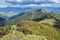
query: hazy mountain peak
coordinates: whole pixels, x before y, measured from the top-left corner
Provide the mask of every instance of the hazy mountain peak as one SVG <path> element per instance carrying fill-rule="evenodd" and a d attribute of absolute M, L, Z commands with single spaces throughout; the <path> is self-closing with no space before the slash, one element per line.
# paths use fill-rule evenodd
<path fill-rule="evenodd" d="M 37 12 L 48 13 L 48 11 L 42 8 L 36 10 Z"/>

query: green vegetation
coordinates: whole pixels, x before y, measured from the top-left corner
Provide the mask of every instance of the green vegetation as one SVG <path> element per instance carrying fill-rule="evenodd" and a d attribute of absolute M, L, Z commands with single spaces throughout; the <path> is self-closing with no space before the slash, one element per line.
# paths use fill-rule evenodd
<path fill-rule="evenodd" d="M 26 35 L 18 31 L 16 31 L 16 34 L 10 34 L 3 36 L 5 37 L 0 38 L 0 40 L 48 40 L 46 38 L 42 36 L 40 37 L 41 36 L 31 35 Z"/>
<path fill-rule="evenodd" d="M 23 20 L 31 20 L 36 21 L 40 21 L 44 19 L 51 19 L 52 18 L 54 20 L 59 20 L 60 19 L 60 15 L 48 12 L 43 9 L 38 9 L 40 10 L 30 12 L 26 12 L 22 15 L 18 16 L 17 14 L 17 17 L 13 18 L 14 17 L 10 17 L 14 19 L 8 19 L 6 25 L 14 25 Z"/>
<path fill-rule="evenodd" d="M 5 35 L 6 35 L 10 32 L 10 28 L 8 27 L 0 27 L 0 38 Z"/>
<path fill-rule="evenodd" d="M 1 14 L 0 18 L 1 16 L 0 20 L 1 18 L 0 22 L 2 22 L 0 24 L 3 24 L 3 20 L 4 22 L 5 23 L 6 21 L 6 25 L 4 27 L 0 27 L 0 40 L 60 40 L 60 15 L 49 12 L 48 12 L 45 10 L 40 9 L 38 10 L 35 11 L 35 10 L 31 12 L 26 12 L 22 14 L 13 16 L 14 17 L 10 17 L 11 15 L 8 17 L 2 16 Z M 6 17 L 7 20 L 4 20 Z M 2 20 L 3 17 L 4 19 Z M 9 14 L 8 13 L 8 15 L 9 15 Z"/>
<path fill-rule="evenodd" d="M 0 33 L 4 33 L 4 30 L 6 34 L 0 34 L 1 36 L 0 40 L 60 40 L 60 29 L 57 30 L 57 29 L 52 26 L 53 26 L 47 23 L 39 23 L 39 22 L 35 22 L 35 21 L 28 21 L 28 20 L 27 21 L 21 21 L 19 24 L 16 25 L 14 25 L 10 27 L 7 26 L 7 27 L 2 28 L 2 30 L 0 29 L 2 32 L 0 32 Z M 9 31 L 7 31 L 8 29 Z M 2 35 L 4 35 L 2 36 Z M 2 30 L 3 30 L 3 31 Z"/>
<path fill-rule="evenodd" d="M 59 31 L 58 31 L 52 26 L 48 24 L 44 23 L 40 23 L 32 21 L 25 21 L 20 23 L 16 26 L 18 27 L 17 30 L 21 32 L 22 32 L 27 35 L 28 34 L 33 34 L 41 36 L 45 36 L 47 39 L 52 40 L 60 40 L 60 35 Z"/>
<path fill-rule="evenodd" d="M 53 25 L 57 28 L 57 26 L 60 30 L 60 20 L 58 21 Z"/>
<path fill-rule="evenodd" d="M 57 21 L 56 20 L 55 21 L 52 17 L 51 19 L 45 19 L 39 22 L 42 23 L 47 23 L 51 25 L 55 24 L 53 23 Z"/>
<path fill-rule="evenodd" d="M 10 12 L 6 15 L 2 15 L 1 13 L 0 17 L 5 18 L 6 18 L 6 21 L 5 26 L 8 25 L 8 26 L 15 25 L 19 22 L 23 20 L 29 20 L 38 21 L 38 22 L 43 20 L 46 19 L 51 19 L 56 20 L 54 21 L 60 20 L 60 15 L 50 12 L 47 12 L 47 11 L 43 9 L 38 9 L 40 10 L 34 10 L 31 12 L 25 12 L 17 15 L 12 12 Z M 16 16 L 11 16 L 11 15 L 15 15 Z M 14 14 L 11 14 L 12 13 Z"/>

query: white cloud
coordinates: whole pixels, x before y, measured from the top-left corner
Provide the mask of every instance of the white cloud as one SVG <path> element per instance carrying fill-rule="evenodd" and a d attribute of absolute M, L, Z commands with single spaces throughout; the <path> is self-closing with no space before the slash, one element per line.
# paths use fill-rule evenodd
<path fill-rule="evenodd" d="M 33 1 L 38 2 L 44 1 L 46 0 L 35 0 Z"/>
<path fill-rule="evenodd" d="M 5 1 L 14 2 L 22 2 L 22 0 L 7 0 Z"/>
<path fill-rule="evenodd" d="M 1 5 L 0 3 L 0 8 L 4 8 L 9 7 L 7 5 L 3 4 Z"/>
<path fill-rule="evenodd" d="M 15 2 L 17 0 L 7 0 L 5 1 Z"/>
<path fill-rule="evenodd" d="M 23 8 L 32 7 L 30 8 L 35 7 L 54 7 L 54 5 L 50 4 L 38 4 L 40 5 L 36 4 L 29 4 L 25 5 L 8 5 L 11 7 L 18 7 Z"/>
<path fill-rule="evenodd" d="M 52 7 L 52 4 L 42 4 L 39 6 L 46 7 Z"/>
<path fill-rule="evenodd" d="M 39 2 L 41 0 L 34 0 L 35 2 Z"/>
<path fill-rule="evenodd" d="M 46 2 L 50 1 L 48 2 L 54 2 L 59 3 L 60 1 L 60 0 L 8 0 L 6 1 L 15 2 L 27 2 L 31 1 L 32 2 L 33 1 L 37 2 L 44 1 L 48 1 Z"/>
<path fill-rule="evenodd" d="M 49 0 L 47 1 L 58 3 L 60 2 L 59 0 Z"/>
<path fill-rule="evenodd" d="M 18 2 L 22 2 L 22 0 L 15 0 Z"/>
<path fill-rule="evenodd" d="M 4 8 L 9 6 L 9 7 L 23 7 L 24 6 L 24 7 L 33 7 L 33 6 L 39 6 L 39 7 L 60 7 L 60 0 L 0 0 L 0 8 L 3 8 L 4 7 Z M 9 1 L 9 2 L 18 2 L 18 4 L 12 4 L 5 1 Z M 29 4 L 26 4 L 26 5 L 20 5 L 19 3 L 21 2 L 22 4 L 28 2 Z M 42 4 L 38 5 L 38 3 L 35 2 L 39 2 L 39 3 L 41 2 Z M 54 2 L 54 4 L 52 4 L 47 2 Z M 42 2 L 46 2 L 46 4 L 45 3 L 42 3 Z M 33 2 L 31 3 L 31 2 Z M 33 4 L 32 4 L 33 3 Z"/>

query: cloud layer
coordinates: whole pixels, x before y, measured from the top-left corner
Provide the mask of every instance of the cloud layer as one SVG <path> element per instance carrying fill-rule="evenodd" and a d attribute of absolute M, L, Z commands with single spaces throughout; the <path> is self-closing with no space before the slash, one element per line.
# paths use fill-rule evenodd
<path fill-rule="evenodd" d="M 60 0 L 0 0 L 0 8 L 13 7 L 32 7 L 36 6 L 43 7 L 60 7 Z"/>

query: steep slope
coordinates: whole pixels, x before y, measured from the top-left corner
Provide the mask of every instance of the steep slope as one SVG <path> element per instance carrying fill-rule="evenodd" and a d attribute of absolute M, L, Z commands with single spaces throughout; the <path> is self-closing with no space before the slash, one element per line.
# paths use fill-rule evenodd
<path fill-rule="evenodd" d="M 2 17 L 0 17 L 0 26 L 4 26 L 6 22 L 6 19 Z"/>
<path fill-rule="evenodd" d="M 44 23 L 40 23 L 32 21 L 24 21 L 20 22 L 17 26 L 17 30 L 24 33 L 24 34 L 29 35 L 27 34 L 32 34 L 42 36 L 48 39 L 49 40 L 60 40 L 60 32 L 55 29 L 54 27 L 49 24 Z"/>
<path fill-rule="evenodd" d="M 40 21 L 39 23 L 46 23 L 52 25 L 54 25 L 56 21 L 55 19 L 51 18 L 49 19 L 45 19 Z"/>
<path fill-rule="evenodd" d="M 0 27 L 0 38 L 4 36 L 5 35 L 6 35 L 10 32 L 10 28 L 8 27 Z"/>
<path fill-rule="evenodd" d="M 20 15 L 18 15 L 14 17 L 11 17 L 14 19 L 8 19 L 6 25 L 11 25 L 16 24 L 21 21 L 23 20 L 27 20 L 40 21 L 44 19 L 45 19 L 49 18 L 47 19 L 53 18 L 55 20 L 60 20 L 60 15 L 49 12 L 43 9 L 37 9 L 39 10 L 34 10 L 31 12 L 26 12 L 22 15 L 18 16 Z"/>
<path fill-rule="evenodd" d="M 5 37 L 0 38 L 0 40 L 47 40 L 47 39 L 41 36 L 40 38 L 40 36 L 32 35 L 26 35 L 21 32 L 17 31 L 15 32 L 17 33 L 13 34 L 14 33 L 3 36 Z"/>
<path fill-rule="evenodd" d="M 60 31 L 58 31 L 59 29 L 58 30 L 51 25 L 46 23 L 41 23 L 33 21 L 21 21 L 19 24 L 11 26 L 11 27 L 12 28 L 8 27 L 9 29 L 6 30 L 10 30 L 6 32 L 5 27 L 3 31 L 5 31 L 6 34 L 3 35 L 4 34 L 0 34 L 2 35 L 4 36 L 0 38 L 0 40 L 60 40 Z M 1 33 L 3 33 L 2 31 Z M 7 32 L 8 32 L 8 33 L 7 34 Z"/>
<path fill-rule="evenodd" d="M 58 27 L 60 30 L 60 20 L 58 21 L 54 24 L 54 27 Z"/>

